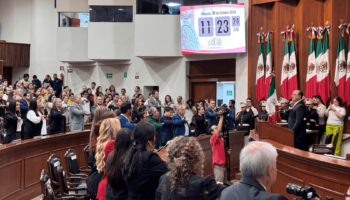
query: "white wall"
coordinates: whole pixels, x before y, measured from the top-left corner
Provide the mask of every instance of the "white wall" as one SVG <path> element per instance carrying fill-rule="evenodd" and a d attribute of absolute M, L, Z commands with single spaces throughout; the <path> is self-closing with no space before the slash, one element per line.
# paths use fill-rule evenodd
<path fill-rule="evenodd" d="M 56 0 L 56 6 L 57 12 L 89 12 L 88 0 Z"/>
<path fill-rule="evenodd" d="M 136 5 L 136 0 L 88 0 L 88 4 L 91 5 L 101 5 L 110 6 L 114 6 L 116 5 L 121 6 Z"/>
<path fill-rule="evenodd" d="M 136 15 L 135 20 L 135 56 L 141 56 L 162 57 L 181 56 L 182 58 L 181 49 L 181 36 L 180 15 Z"/>

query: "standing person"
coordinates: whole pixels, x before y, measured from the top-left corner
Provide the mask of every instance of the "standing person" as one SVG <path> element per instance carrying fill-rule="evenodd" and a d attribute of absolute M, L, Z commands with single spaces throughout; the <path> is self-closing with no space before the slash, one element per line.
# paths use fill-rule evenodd
<path fill-rule="evenodd" d="M 230 116 L 231 114 L 233 115 L 232 128 L 233 129 L 229 128 L 229 130 L 234 130 L 235 127 L 233 126 L 235 123 L 235 114 L 236 116 L 235 107 L 235 100 L 231 99 L 229 102 L 229 108 L 232 112 L 231 111 Z"/>
<path fill-rule="evenodd" d="M 292 95 L 292 99 L 294 103 L 295 102 L 289 114 L 288 125 L 288 129 L 292 130 L 294 133 L 294 147 L 301 150 L 305 150 L 306 149 L 304 143 L 305 138 L 306 134 L 306 123 L 304 123 L 304 118 L 306 118 L 306 111 L 307 109 L 303 102 L 303 92 L 300 90 L 295 90 Z"/>
<path fill-rule="evenodd" d="M 23 97 L 23 99 L 20 105 L 21 118 L 22 118 L 23 122 L 24 126 L 26 122 L 26 115 L 28 111 L 29 106 L 31 98 L 31 93 L 25 93 Z"/>
<path fill-rule="evenodd" d="M 42 85 L 40 80 L 38 79 L 36 75 L 33 75 L 32 85 L 33 84 L 35 88 L 35 90 L 36 90 L 40 88 L 41 88 Z"/>
<path fill-rule="evenodd" d="M 54 73 L 53 76 L 54 80 L 52 82 L 53 85 L 52 85 L 54 92 L 55 96 L 59 98 L 60 96 L 61 91 L 62 93 L 62 81 L 60 78 L 59 80 L 56 73 Z"/>
<path fill-rule="evenodd" d="M 91 120 L 95 119 L 94 118 L 94 114 L 97 107 L 102 106 L 102 101 L 103 103 L 102 98 L 101 96 L 100 96 L 96 98 L 95 105 L 91 107 L 91 113 L 90 111 L 91 115 Z"/>
<path fill-rule="evenodd" d="M 50 75 L 46 75 L 42 85 L 47 86 L 45 87 L 50 87 L 51 86 L 52 88 L 53 85 Z"/>
<path fill-rule="evenodd" d="M 225 165 L 226 163 L 226 156 L 225 152 L 224 141 L 222 137 L 222 132 L 221 134 L 223 123 L 223 115 L 220 115 L 220 119 L 218 125 L 213 125 L 209 130 L 209 131 L 212 135 L 210 139 L 211 148 L 213 153 L 212 158 L 212 166 L 214 173 L 214 175 L 216 182 L 220 182 L 223 183 L 228 180 L 227 179 L 227 170 Z M 230 149 L 226 149 L 227 153 L 230 154 Z"/>
<path fill-rule="evenodd" d="M 31 92 L 28 87 L 28 82 L 27 81 L 23 81 L 22 84 L 21 90 L 22 88 L 22 94 L 26 93 L 27 92 Z"/>
<path fill-rule="evenodd" d="M 162 127 L 162 123 L 158 123 L 157 120 L 158 122 L 159 113 L 157 109 L 153 107 L 152 107 L 148 109 L 148 115 L 149 113 L 148 122 L 149 122 L 154 125 L 157 131 L 157 134 L 156 139 L 157 137 L 155 149 L 158 149 L 161 145 L 162 147 L 162 132 L 161 134 Z"/>
<path fill-rule="evenodd" d="M 70 124 L 71 121 L 70 116 L 70 106 L 71 106 L 68 102 L 68 95 L 64 95 L 63 98 L 62 104 L 62 108 L 61 109 L 63 113 L 65 116 L 66 120 L 66 124 Z"/>
<path fill-rule="evenodd" d="M 90 116 L 93 116 L 91 115 L 90 114 L 90 101 L 86 98 L 88 98 L 88 93 L 86 90 L 82 92 L 81 104 L 80 102 L 80 104 L 83 109 L 87 114 L 85 114 L 84 119 L 84 123 L 86 124 L 90 122 Z"/>
<path fill-rule="evenodd" d="M 66 133 L 66 120 L 65 115 L 62 111 L 62 100 L 58 98 L 55 98 L 53 102 L 53 103 L 49 118 L 49 135 L 51 135 L 61 133 Z"/>
<path fill-rule="evenodd" d="M 178 96 L 177 99 L 177 103 L 174 104 L 175 108 L 178 108 L 178 106 L 182 106 L 185 107 L 184 103 L 182 101 L 182 96 Z"/>
<path fill-rule="evenodd" d="M 49 87 L 47 90 L 47 94 L 45 96 L 45 101 L 49 101 L 48 100 L 51 95 L 54 95 L 54 91 L 52 87 Z"/>
<path fill-rule="evenodd" d="M 106 162 L 109 154 L 113 151 L 114 147 L 114 141 L 116 137 L 117 133 L 121 128 L 120 124 L 118 119 L 113 118 L 110 118 L 103 120 L 101 124 L 100 131 L 101 132 L 98 138 L 97 137 L 96 154 L 96 161 L 97 169 L 99 173 L 104 172 L 101 180 L 99 184 L 96 199 L 100 200 L 104 200 L 105 199 L 105 195 L 107 183 L 107 179 Z"/>
<path fill-rule="evenodd" d="M 181 136 L 174 139 L 170 144 L 166 151 L 166 160 L 170 171 L 162 176 L 156 194 L 156 200 L 170 200 L 177 199 L 190 200 L 194 199 L 203 200 L 214 200 L 219 198 L 221 193 L 228 185 L 232 185 L 231 181 L 224 184 L 217 182 L 209 176 L 203 177 L 205 160 L 203 150 L 201 146 L 195 138 L 191 137 L 185 137 Z"/>
<path fill-rule="evenodd" d="M 138 98 L 136 98 L 135 103 L 134 107 L 133 105 L 132 117 L 132 121 L 136 121 L 135 120 L 137 121 L 138 113 L 139 115 L 139 110 L 140 106 L 144 105 L 143 104 L 142 100 Z"/>
<path fill-rule="evenodd" d="M 121 127 L 124 128 L 128 128 L 132 130 L 135 128 L 136 124 L 130 123 L 129 120 L 131 120 L 131 104 L 128 102 L 126 102 L 121 105 L 121 114 L 118 118 L 121 124 Z"/>
<path fill-rule="evenodd" d="M 217 125 L 218 123 L 218 112 L 216 110 L 216 103 L 214 99 L 210 99 L 209 103 L 209 107 L 205 109 L 205 114 L 204 114 L 206 119 L 207 119 L 208 126 L 207 129 L 209 133 L 209 128 L 214 125 Z M 219 112 L 222 113 L 222 111 Z"/>
<path fill-rule="evenodd" d="M 333 144 L 334 137 L 337 130 L 339 127 L 339 134 L 337 144 L 334 155 L 336 156 L 340 156 L 340 152 L 341 144 L 343 136 L 344 122 L 344 118 L 346 115 L 346 111 L 343 104 L 342 100 L 339 96 L 335 96 L 333 100 L 333 105 L 330 105 L 326 111 L 325 112 L 325 116 L 329 118 L 327 120 L 326 131 L 326 135 L 333 135 L 332 142 Z"/>
<path fill-rule="evenodd" d="M 326 129 L 326 124 L 325 115 L 326 107 L 323 102 L 321 97 L 319 96 L 321 95 L 315 95 L 314 97 L 313 95 L 314 109 L 318 110 L 317 111 L 317 113 L 319 117 L 319 121 L 318 138 L 318 143 L 320 144 L 321 139 Z"/>
<path fill-rule="evenodd" d="M 149 99 L 146 100 L 144 104 L 144 105 L 149 106 L 148 104 L 149 102 L 153 97 L 152 93 L 149 93 Z"/>
<path fill-rule="evenodd" d="M 126 97 L 126 101 L 130 102 L 129 96 L 127 95 L 126 94 L 126 90 L 127 89 L 123 88 L 121 90 L 121 95 Z"/>
<path fill-rule="evenodd" d="M 118 105 L 119 95 L 117 92 L 116 94 L 112 95 L 112 99 L 114 99 L 107 104 L 107 108 L 111 111 L 116 111 L 114 110 L 118 109 Z"/>
<path fill-rule="evenodd" d="M 114 85 L 110 85 L 109 90 L 111 94 L 115 94 L 116 93 L 115 86 Z"/>
<path fill-rule="evenodd" d="M 30 139 L 36 136 L 40 136 L 42 132 L 43 120 L 43 119 L 45 116 L 40 113 L 40 109 L 42 105 L 41 102 L 42 101 L 41 98 L 32 98 L 30 101 L 28 113 L 27 112 L 26 119 L 27 117 L 26 123 L 24 127 L 23 136 L 23 140 L 28 139 Z"/>
<path fill-rule="evenodd" d="M 166 145 L 168 141 L 172 140 L 174 136 L 174 132 L 173 127 L 174 123 L 172 119 L 173 113 L 173 109 L 169 107 L 165 107 L 164 110 L 164 114 L 162 118 L 160 119 L 160 123 L 164 124 L 163 125 L 161 130 L 162 140 L 162 146 Z"/>
<path fill-rule="evenodd" d="M 8 100 L 8 97 L 10 90 L 8 87 L 6 87 L 3 93 L 3 95 L 2 99 L 6 101 Z"/>
<path fill-rule="evenodd" d="M 140 87 L 138 86 L 136 86 L 134 90 L 135 93 L 132 98 L 133 99 L 139 98 L 138 97 L 140 93 Z"/>
<path fill-rule="evenodd" d="M 107 200 L 116 200 L 114 199 L 122 200 L 126 200 L 128 197 L 128 193 L 127 189 L 126 184 L 123 178 L 122 169 L 124 166 L 124 161 L 129 151 L 132 146 L 132 141 L 133 135 L 131 129 L 120 129 L 117 134 L 115 139 L 113 152 L 111 152 L 107 159 L 106 164 L 107 180 L 107 184 L 105 198 Z"/>
<path fill-rule="evenodd" d="M 309 99 L 306 99 L 306 103 L 308 115 L 309 117 L 310 125 L 306 127 L 308 128 L 306 129 L 313 130 L 318 130 L 319 126 L 319 117 L 316 109 L 314 109 L 314 107 L 313 100 Z"/>
<path fill-rule="evenodd" d="M 268 116 L 269 116 L 267 111 L 266 110 L 266 103 L 265 101 L 261 101 L 261 110 L 258 115 L 259 122 L 260 121 L 268 121 Z"/>
<path fill-rule="evenodd" d="M 69 97 L 68 104 L 72 105 L 74 102 L 73 98 L 74 100 L 74 93 L 69 93 Z"/>
<path fill-rule="evenodd" d="M 76 131 L 80 131 L 84 130 L 84 115 L 87 114 L 79 104 L 80 104 L 81 100 L 81 96 L 78 94 L 76 95 L 74 95 L 74 102 L 70 108 L 71 118 L 72 122 L 71 120 L 70 126 L 69 128 L 70 132 Z"/>
<path fill-rule="evenodd" d="M 128 193 L 128 200 L 155 200 L 155 194 L 159 184 L 159 178 L 168 171 L 167 165 L 157 154 L 153 152 L 156 145 L 156 128 L 151 123 L 147 122 L 139 122 L 136 126 L 133 132 L 134 138 L 131 149 L 128 153 L 125 159 L 125 164 L 122 170 L 122 174 L 124 175 L 124 181 L 126 182 Z"/>
<path fill-rule="evenodd" d="M 7 79 L 3 79 L 2 82 L 4 90 L 6 87 L 8 87 L 8 83 Z"/>
<path fill-rule="evenodd" d="M 252 112 L 248 112 L 247 110 L 248 104 L 246 103 L 241 102 L 240 104 L 241 108 L 241 112 L 237 113 L 236 125 L 235 126 L 238 132 L 239 131 L 246 131 L 245 136 L 248 136 L 250 131 L 254 129 L 254 117 Z M 246 140 L 245 142 L 247 143 L 248 141 Z M 248 137 L 245 138 L 248 139 Z"/>
<path fill-rule="evenodd" d="M 27 73 L 26 72 L 23 76 L 23 80 L 22 78 L 21 82 L 27 81 L 28 83 L 29 79 L 29 74 Z"/>
<path fill-rule="evenodd" d="M 246 102 L 248 105 L 247 111 L 250 112 L 252 112 L 254 117 L 257 117 L 258 116 L 258 112 L 256 108 L 253 107 L 252 103 L 252 99 L 251 98 L 247 98 L 246 101 Z"/>
<path fill-rule="evenodd" d="M 1 89 L 0 91 L 0 119 L 1 117 L 4 118 L 5 116 L 6 108 L 6 104 L 7 104 L 5 100 L 3 98 L 4 93 Z"/>
<path fill-rule="evenodd" d="M 9 106 L 5 115 L 5 124 L 4 129 L 6 129 L 7 130 L 5 138 L 3 142 L 3 144 L 7 144 L 13 142 L 11 141 L 16 140 L 16 133 L 19 127 L 20 130 L 22 124 L 21 122 L 22 120 L 17 114 L 20 108 L 20 103 L 14 100 L 10 100 L 12 101 L 9 101 Z"/>
<path fill-rule="evenodd" d="M 263 142 L 251 142 L 242 149 L 240 153 L 240 160 L 239 164 L 242 175 L 243 175 L 239 183 L 230 186 L 222 192 L 220 200 L 258 200 L 289 200 L 282 195 L 267 192 L 267 188 L 271 188 L 276 179 L 277 175 L 277 156 L 278 156 L 276 148 L 271 145 L 271 144 Z"/>
<path fill-rule="evenodd" d="M 192 99 L 188 99 L 190 100 L 187 100 L 186 104 L 185 115 L 183 115 L 187 118 L 185 119 L 188 119 L 188 124 L 190 125 L 192 123 L 192 119 L 193 117 L 196 113 L 197 112 L 195 106 L 193 105 L 194 103 Z"/>
<path fill-rule="evenodd" d="M 49 116 L 52 108 L 52 106 L 53 102 L 56 97 L 54 94 L 51 94 L 48 99 L 46 103 L 46 107 L 45 105 L 47 113 Z"/>
<path fill-rule="evenodd" d="M 102 87 L 100 86 L 98 86 L 96 90 L 96 93 L 94 95 L 94 101 L 96 105 L 97 99 L 95 98 L 99 97 L 103 97 Z"/>
<path fill-rule="evenodd" d="M 66 94 L 70 94 L 70 90 L 68 86 L 64 86 L 63 89 L 63 91 L 67 92 L 66 93 Z"/>
<path fill-rule="evenodd" d="M 93 135 L 95 130 L 93 129 L 95 129 L 95 125 L 99 123 L 102 118 L 103 114 L 107 113 L 108 109 L 106 107 L 102 106 L 98 107 L 95 111 L 95 113 L 91 126 L 92 127 L 90 131 L 90 139 L 89 144 L 91 147 L 91 141 L 94 135 Z M 96 134 L 96 140 L 98 136 Z M 116 118 L 115 116 L 114 118 Z M 98 129 L 97 131 L 99 131 Z"/>
<path fill-rule="evenodd" d="M 92 82 L 91 85 L 92 94 L 95 95 L 96 91 L 96 87 L 95 89 L 96 86 L 96 83 L 94 82 Z"/>
<path fill-rule="evenodd" d="M 207 134 L 207 123 L 205 118 L 204 117 L 204 107 L 200 106 L 198 106 L 197 109 L 197 115 L 196 115 L 193 117 L 195 122 L 196 127 L 195 128 L 194 137 L 198 137 L 198 136 L 203 134 Z"/>
<path fill-rule="evenodd" d="M 159 92 L 155 90 L 152 92 L 153 98 L 149 100 L 148 104 L 150 108 L 153 107 L 154 107 L 159 111 L 157 112 L 161 113 L 161 101 L 159 99 Z M 159 118 L 158 121 L 161 117 L 161 114 L 159 114 Z"/>
<path fill-rule="evenodd" d="M 172 101 L 171 96 L 170 95 L 166 95 L 165 97 L 165 101 L 164 102 L 163 107 L 169 107 L 173 109 L 175 109 L 176 108 L 173 102 Z"/>
<path fill-rule="evenodd" d="M 28 84 L 28 89 L 33 96 L 35 93 L 35 89 L 33 84 L 31 83 Z"/>
<path fill-rule="evenodd" d="M 185 111 L 185 110 L 183 106 L 179 106 L 178 108 L 177 106 L 177 112 L 172 118 L 172 119 L 174 122 L 174 128 L 175 136 L 186 135 L 184 136 L 189 136 L 189 131 L 188 120 L 184 117 Z"/>
<path fill-rule="evenodd" d="M 279 103 L 280 101 L 280 111 L 281 121 L 282 123 L 286 123 L 288 122 L 290 110 L 288 106 L 289 101 L 288 100 L 281 97 Z"/>

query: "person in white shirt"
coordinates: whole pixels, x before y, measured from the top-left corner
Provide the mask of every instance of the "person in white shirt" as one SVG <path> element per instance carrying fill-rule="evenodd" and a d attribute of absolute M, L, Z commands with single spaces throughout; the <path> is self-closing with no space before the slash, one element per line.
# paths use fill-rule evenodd
<path fill-rule="evenodd" d="M 41 114 L 40 109 L 42 105 L 41 103 L 42 99 L 40 98 L 33 98 L 32 100 L 31 98 L 29 109 L 26 116 L 27 118 L 24 128 L 23 133 L 23 140 L 28 139 L 30 139 L 36 136 L 45 135 L 46 135 L 46 122 L 45 118 L 46 116 Z"/>
<path fill-rule="evenodd" d="M 341 142 L 343 137 L 344 119 L 345 115 L 346 117 L 346 111 L 343 104 L 342 100 L 339 96 L 335 96 L 333 100 L 333 105 L 330 105 L 328 108 L 325 112 L 325 116 L 329 118 L 327 120 L 326 131 L 326 135 L 333 135 L 333 137 L 332 142 L 333 142 L 335 134 L 338 128 L 339 128 L 339 134 L 337 144 L 334 155 L 336 156 L 340 156 L 340 152 Z"/>
<path fill-rule="evenodd" d="M 182 100 L 182 96 L 178 96 L 177 99 L 177 103 L 174 104 L 176 110 L 178 107 L 179 106 L 184 106 L 182 107 L 186 108 L 186 104 L 185 106 Z"/>
<path fill-rule="evenodd" d="M 94 95 L 96 93 L 96 89 L 95 86 L 96 88 L 96 83 L 94 82 L 92 82 L 91 85 L 92 94 Z"/>
<path fill-rule="evenodd" d="M 49 116 L 50 114 L 50 112 L 52 108 L 53 102 L 56 97 L 54 94 L 51 94 L 48 98 L 47 103 L 46 101 L 46 105 L 45 108 L 46 106 L 46 110 L 48 114 Z"/>
<path fill-rule="evenodd" d="M 251 98 L 248 98 L 247 97 L 246 102 L 248 105 L 247 112 L 251 112 L 250 111 L 252 112 L 254 117 L 258 116 L 258 112 L 257 109 L 252 106 L 252 99 Z"/>
<path fill-rule="evenodd" d="M 146 100 L 144 104 L 145 106 L 149 106 L 148 105 L 149 100 L 153 98 L 153 97 L 152 93 L 149 93 L 149 99 Z"/>
<path fill-rule="evenodd" d="M 82 96 L 80 105 L 87 114 L 85 114 L 84 118 L 84 122 L 85 124 L 90 122 L 90 116 L 92 116 L 88 114 L 90 114 L 90 101 L 88 99 L 88 93 L 86 90 L 82 92 Z"/>
<path fill-rule="evenodd" d="M 7 87 L 6 86 L 3 97 L 2 99 L 6 101 L 8 101 L 8 95 L 10 91 L 11 90 Z"/>
<path fill-rule="evenodd" d="M 61 98 L 63 98 L 62 105 L 62 111 L 65 115 L 66 119 L 66 124 L 69 124 L 71 120 L 70 119 L 70 108 L 71 104 L 68 103 L 68 99 L 69 99 L 68 95 L 65 95 Z"/>
<path fill-rule="evenodd" d="M 185 116 L 187 120 L 188 118 L 188 124 L 190 125 L 192 121 L 193 116 L 196 114 L 196 110 L 195 106 L 193 106 L 194 103 L 192 99 L 188 99 L 190 100 L 187 100 L 186 105 L 184 117 Z"/>

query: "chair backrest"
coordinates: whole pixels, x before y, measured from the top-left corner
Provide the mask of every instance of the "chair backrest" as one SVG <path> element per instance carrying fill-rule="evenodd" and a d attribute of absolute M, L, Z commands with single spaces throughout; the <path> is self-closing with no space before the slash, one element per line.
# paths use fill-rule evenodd
<path fill-rule="evenodd" d="M 333 156 L 335 154 L 335 150 L 337 145 L 339 136 L 340 128 L 338 128 L 333 138 L 333 145 L 334 149 L 333 152 Z"/>
<path fill-rule="evenodd" d="M 65 156 L 66 161 L 67 169 L 71 174 L 76 174 L 80 173 L 79 166 L 77 158 L 77 156 L 74 150 L 70 149 L 68 149 L 64 156 Z"/>
<path fill-rule="evenodd" d="M 88 144 L 84 149 L 84 154 L 86 162 L 86 166 L 89 167 L 88 160 L 88 159 L 90 155 L 90 147 Z"/>
<path fill-rule="evenodd" d="M 53 200 L 55 199 L 55 195 L 53 190 L 52 183 L 50 179 L 49 174 L 43 169 L 41 173 L 40 180 L 41 187 L 42 191 L 42 197 L 40 197 L 44 200 Z"/>
<path fill-rule="evenodd" d="M 60 161 L 57 166 L 57 170 L 58 178 L 59 189 L 61 193 L 62 197 L 63 195 L 64 194 L 68 194 L 68 190 L 67 186 L 65 173 L 63 167 L 62 168 Z"/>
<path fill-rule="evenodd" d="M 331 134 L 329 135 L 327 135 L 325 140 L 325 144 L 330 144 L 332 141 L 333 135 Z"/>
<path fill-rule="evenodd" d="M 62 161 L 61 160 L 56 154 L 52 154 L 48 159 L 47 162 L 49 174 L 50 179 L 55 183 L 57 183 L 58 182 L 57 169 L 58 164 Z M 54 190 L 58 189 L 58 186 L 56 185 L 54 185 Z"/>

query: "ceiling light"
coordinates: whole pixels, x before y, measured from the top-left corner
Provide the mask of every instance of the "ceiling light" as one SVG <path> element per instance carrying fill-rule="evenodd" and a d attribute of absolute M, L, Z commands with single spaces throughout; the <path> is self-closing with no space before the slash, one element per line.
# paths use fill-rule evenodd
<path fill-rule="evenodd" d="M 118 9 L 119 11 L 123 11 L 123 9 Z"/>
<path fill-rule="evenodd" d="M 168 3 L 168 6 L 172 6 L 170 7 L 176 6 L 180 6 L 182 4 L 176 3 Z"/>

